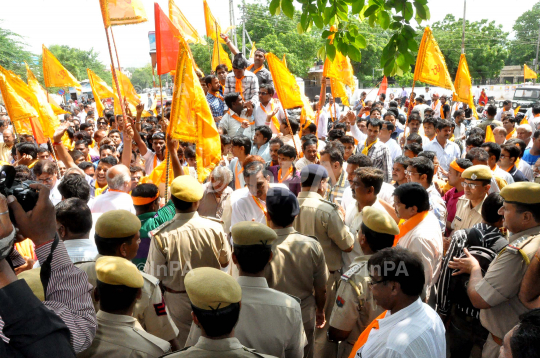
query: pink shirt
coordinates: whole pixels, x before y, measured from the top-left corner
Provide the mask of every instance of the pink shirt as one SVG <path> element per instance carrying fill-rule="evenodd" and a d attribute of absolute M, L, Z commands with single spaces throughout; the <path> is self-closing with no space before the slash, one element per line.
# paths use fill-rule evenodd
<path fill-rule="evenodd" d="M 447 210 L 447 221 L 451 222 L 453 221 L 456 214 L 457 207 L 457 203 L 459 198 L 464 195 L 464 191 L 458 192 L 457 192 L 455 187 L 451 189 L 443 196 L 443 200 L 445 201 Z M 446 230 L 446 236 L 450 235 L 451 230 L 447 229 Z"/>

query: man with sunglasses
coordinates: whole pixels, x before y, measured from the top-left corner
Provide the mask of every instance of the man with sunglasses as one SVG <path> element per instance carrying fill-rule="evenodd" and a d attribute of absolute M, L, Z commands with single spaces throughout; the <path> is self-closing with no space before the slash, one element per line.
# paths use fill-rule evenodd
<path fill-rule="evenodd" d="M 273 134 L 278 134 L 280 129 L 280 123 L 285 121 L 285 115 L 280 105 L 274 102 L 272 98 L 275 92 L 274 87 L 269 84 L 263 84 L 259 86 L 259 105 L 254 110 L 254 115 L 255 125 L 258 126 L 265 125 L 271 128 Z"/>
<path fill-rule="evenodd" d="M 493 173 L 489 167 L 484 165 L 474 165 L 464 170 L 461 176 L 464 180 L 462 184 L 464 191 L 464 195 L 460 197 L 457 204 L 456 213 L 451 225 L 453 231 L 470 228 L 474 225 L 482 222 L 482 217 L 481 212 L 483 203 L 490 190 Z"/>

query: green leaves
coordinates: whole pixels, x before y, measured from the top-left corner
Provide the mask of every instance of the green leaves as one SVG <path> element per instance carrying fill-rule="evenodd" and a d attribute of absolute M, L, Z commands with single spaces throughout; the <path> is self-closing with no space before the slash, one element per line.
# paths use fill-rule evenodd
<path fill-rule="evenodd" d="M 273 0 L 270 2 L 269 9 L 269 10 L 272 15 L 277 15 L 279 14 L 280 4 L 280 0 Z"/>
<path fill-rule="evenodd" d="M 361 60 L 361 54 L 358 48 L 351 44 L 349 44 L 348 47 L 348 56 L 349 56 L 351 60 L 358 62 L 362 61 Z"/>
<path fill-rule="evenodd" d="M 294 15 L 294 11 L 293 0 L 281 0 L 281 9 L 286 16 L 292 19 Z"/>
<path fill-rule="evenodd" d="M 334 45 L 328 42 L 326 45 L 326 54 L 328 58 L 332 61 L 334 60 L 336 53 L 336 49 Z"/>
<path fill-rule="evenodd" d="M 364 13 L 365 18 L 366 17 L 370 17 L 373 13 L 374 15 L 375 11 L 379 10 L 379 6 L 377 5 L 372 5 L 368 7 Z"/>
<path fill-rule="evenodd" d="M 390 18 L 389 14 L 385 11 L 383 11 L 380 13 L 379 20 L 379 25 L 385 30 L 389 28 L 390 22 L 391 21 Z"/>

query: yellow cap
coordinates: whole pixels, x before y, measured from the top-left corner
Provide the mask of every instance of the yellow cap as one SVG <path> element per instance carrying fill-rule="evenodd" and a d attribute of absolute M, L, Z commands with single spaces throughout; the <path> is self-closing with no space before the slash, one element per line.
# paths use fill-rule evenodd
<path fill-rule="evenodd" d="M 362 221 L 368 228 L 377 233 L 393 235 L 398 235 L 400 231 L 394 219 L 385 211 L 369 206 L 363 208 L 362 213 Z"/>
<path fill-rule="evenodd" d="M 483 165 L 474 165 L 464 170 L 461 175 L 462 178 L 472 180 L 491 180 L 493 176 L 493 172 L 491 170 L 489 166 Z"/>
<path fill-rule="evenodd" d="M 500 192 L 501 197 L 508 202 L 512 202 L 524 204 L 540 204 L 540 184 L 532 182 L 518 182 L 505 186 Z"/>
<path fill-rule="evenodd" d="M 189 298 L 194 307 L 204 310 L 214 310 L 227 307 L 231 304 L 241 302 L 241 288 L 237 281 L 231 276 L 220 270 L 208 267 L 201 267 L 189 271 L 184 280 L 184 284 Z"/>
<path fill-rule="evenodd" d="M 111 256 L 103 256 L 97 259 L 95 267 L 98 280 L 106 284 L 113 285 L 121 285 L 134 288 L 142 288 L 144 284 L 143 277 L 135 265 L 130 261 L 121 257 Z"/>
<path fill-rule="evenodd" d="M 41 268 L 32 269 L 24 271 L 17 275 L 19 279 L 24 279 L 35 296 L 41 301 L 45 301 L 45 294 L 40 275 Z"/>
<path fill-rule="evenodd" d="M 277 234 L 270 228 L 268 226 L 258 222 L 248 221 L 243 221 L 245 222 L 240 222 L 234 225 L 231 230 L 231 234 L 235 245 L 249 246 L 250 245 L 271 245 L 273 241 L 277 238 Z"/>
<path fill-rule="evenodd" d="M 141 221 L 137 216 L 126 210 L 111 210 L 101 215 L 96 222 L 95 230 L 95 234 L 104 238 L 126 238 L 135 235 L 141 229 Z"/>
<path fill-rule="evenodd" d="M 183 201 L 188 202 L 196 202 L 200 200 L 203 196 L 204 190 L 202 185 L 194 178 L 189 175 L 184 175 L 176 178 L 172 181 L 171 186 L 171 195 Z"/>

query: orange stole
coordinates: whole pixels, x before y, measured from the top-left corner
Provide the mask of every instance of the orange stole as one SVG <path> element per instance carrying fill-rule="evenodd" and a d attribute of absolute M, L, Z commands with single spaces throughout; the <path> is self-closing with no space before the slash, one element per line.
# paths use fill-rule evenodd
<path fill-rule="evenodd" d="M 356 342 L 353 347 L 350 356 L 349 354 L 349 358 L 355 358 L 357 351 L 363 347 L 363 346 L 367 341 L 370 333 L 372 329 L 379 329 L 379 324 L 378 320 L 383 319 L 386 315 L 388 311 L 384 311 L 367 326 L 361 334 Z"/>
<path fill-rule="evenodd" d="M 425 211 L 425 212 L 418 213 L 412 217 L 401 224 L 399 225 L 400 233 L 397 235 L 395 237 L 393 246 L 396 246 L 400 239 L 401 238 L 406 235 L 409 231 L 416 227 L 420 222 L 426 218 L 429 213 L 429 211 Z"/>

